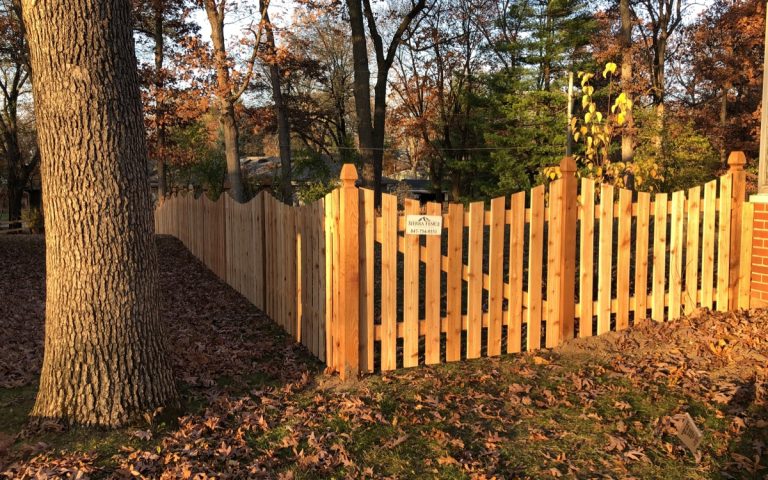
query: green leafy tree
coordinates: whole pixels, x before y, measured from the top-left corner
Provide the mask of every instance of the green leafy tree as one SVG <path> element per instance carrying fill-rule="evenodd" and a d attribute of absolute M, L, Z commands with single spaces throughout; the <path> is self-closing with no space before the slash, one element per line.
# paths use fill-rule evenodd
<path fill-rule="evenodd" d="M 635 156 L 632 162 L 626 162 L 621 159 L 620 145 L 617 141 L 617 135 L 633 112 L 633 103 L 629 96 L 619 88 L 615 76 L 617 65 L 610 62 L 604 66 L 601 77 L 608 82 L 599 95 L 592 84 L 595 74 L 588 72 L 579 72 L 578 76 L 581 84 L 581 114 L 572 118 L 570 124 L 574 138 L 579 148 L 576 158 L 579 165 L 579 174 L 584 177 L 593 178 L 602 183 L 609 183 L 621 187 L 630 186 L 637 189 L 653 191 L 657 189 L 659 182 L 663 180 L 662 169 L 657 156 Z M 560 174 L 555 167 L 543 172 L 552 179 Z"/>
<path fill-rule="evenodd" d="M 663 131 L 659 131 L 655 109 L 644 108 L 636 111 L 635 116 L 638 126 L 638 146 L 635 157 L 636 163 L 643 165 L 658 165 L 658 173 L 657 178 L 649 177 L 646 185 L 641 184 L 637 188 L 670 192 L 700 185 L 716 177 L 723 169 L 717 149 L 713 146 L 712 138 L 696 131 L 692 120 L 682 115 L 668 116 Z M 663 155 L 653 144 L 654 138 L 660 138 L 664 144 Z"/>

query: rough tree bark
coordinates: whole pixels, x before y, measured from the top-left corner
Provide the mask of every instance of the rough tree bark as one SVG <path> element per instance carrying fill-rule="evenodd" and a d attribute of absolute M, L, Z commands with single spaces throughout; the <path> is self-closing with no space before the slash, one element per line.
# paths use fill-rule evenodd
<path fill-rule="evenodd" d="M 260 0 L 260 8 L 262 12 L 265 26 L 266 40 L 269 68 L 269 73 L 277 122 L 278 138 L 281 163 L 281 186 L 283 201 L 291 204 L 293 197 L 292 178 L 292 165 L 290 135 L 290 123 L 286 105 L 282 92 L 281 69 L 277 59 L 277 51 L 274 34 L 274 30 L 268 12 L 268 2 Z"/>
<path fill-rule="evenodd" d="M 631 92 L 633 59 L 632 50 L 632 15 L 630 5 L 630 0 L 620 0 L 620 4 L 621 30 L 620 34 L 621 56 L 621 83 L 622 91 L 626 94 L 628 99 L 632 100 Z M 621 144 L 621 152 L 622 162 L 628 164 L 632 162 L 634 157 L 634 121 L 632 109 L 629 109 L 626 116 L 626 123 L 622 131 Z"/>
<path fill-rule="evenodd" d="M 66 3 L 49 0 L 23 0 L 23 16 L 28 35 L 32 69 L 44 196 L 46 239 L 46 316 L 45 351 L 38 395 L 31 416 L 61 418 L 74 423 L 109 426 L 122 425 L 143 412 L 176 402 L 176 393 L 158 310 L 157 263 L 147 168 L 147 153 L 132 32 L 129 0 L 74 0 Z"/>

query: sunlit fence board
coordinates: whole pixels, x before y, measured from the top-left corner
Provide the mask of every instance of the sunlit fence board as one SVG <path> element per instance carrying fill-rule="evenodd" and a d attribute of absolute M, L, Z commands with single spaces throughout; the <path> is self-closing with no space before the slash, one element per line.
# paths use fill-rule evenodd
<path fill-rule="evenodd" d="M 598 335 L 610 331 L 612 288 L 613 239 L 614 205 L 614 188 L 609 185 L 602 185 L 600 192 L 599 254 L 598 263 L 598 298 L 597 327 Z"/>
<path fill-rule="evenodd" d="M 619 193 L 617 258 L 616 281 L 617 310 L 616 313 L 616 330 L 623 330 L 629 326 L 630 303 L 630 267 L 632 247 L 631 240 L 632 214 L 632 191 L 620 188 Z"/>

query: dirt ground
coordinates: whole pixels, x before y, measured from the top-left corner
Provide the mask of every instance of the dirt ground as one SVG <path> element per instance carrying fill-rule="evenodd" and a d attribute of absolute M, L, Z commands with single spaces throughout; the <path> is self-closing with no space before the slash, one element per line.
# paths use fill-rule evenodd
<path fill-rule="evenodd" d="M 28 424 L 26 414 L 32 406 L 42 357 L 44 322 L 44 242 L 40 236 L 1 236 L 0 247 L 0 475 L 9 478 L 699 478 L 768 478 L 768 313 L 761 311 L 730 313 L 701 312 L 671 323 L 645 322 L 624 332 L 571 341 L 560 349 L 377 374 L 346 385 L 322 373 L 323 366 L 279 331 L 270 320 L 208 271 L 173 238 L 159 237 L 163 320 L 182 399 L 182 412 L 159 412 L 142 423 L 114 431 L 85 429 L 53 423 Z M 688 412 L 705 437 L 694 455 L 676 438 L 681 419 Z"/>

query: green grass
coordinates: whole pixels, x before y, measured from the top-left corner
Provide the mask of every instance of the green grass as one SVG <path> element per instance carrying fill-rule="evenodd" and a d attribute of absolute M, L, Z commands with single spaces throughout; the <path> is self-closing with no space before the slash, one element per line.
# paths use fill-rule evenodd
<path fill-rule="evenodd" d="M 37 388 L 35 384 L 22 387 L 10 389 L 0 388 L 0 411 L 2 411 L 2 415 L 0 415 L 0 432 L 9 435 L 14 435 L 23 427 L 26 422 L 28 413 L 33 407 Z"/>
<path fill-rule="evenodd" d="M 35 402 L 36 386 L 26 386 L 18 388 L 0 389 L 0 433 L 13 437 L 21 433 L 23 437 L 16 441 L 11 450 L 18 455 L 32 447 L 44 447 L 30 450 L 35 454 L 41 451 L 54 455 L 66 452 L 87 452 L 96 456 L 93 465 L 100 470 L 111 471 L 116 465 L 112 457 L 118 454 L 122 448 L 128 447 L 139 448 L 151 448 L 168 429 L 168 424 L 160 423 L 152 426 L 153 438 L 149 440 L 143 440 L 132 434 L 138 428 L 148 429 L 149 425 L 136 425 L 132 427 L 112 430 L 82 427 L 66 427 L 50 422 L 45 422 L 41 425 L 30 428 L 29 432 L 23 431 L 28 422 L 28 415 Z M 4 463 L 0 461 L 0 467 Z"/>

